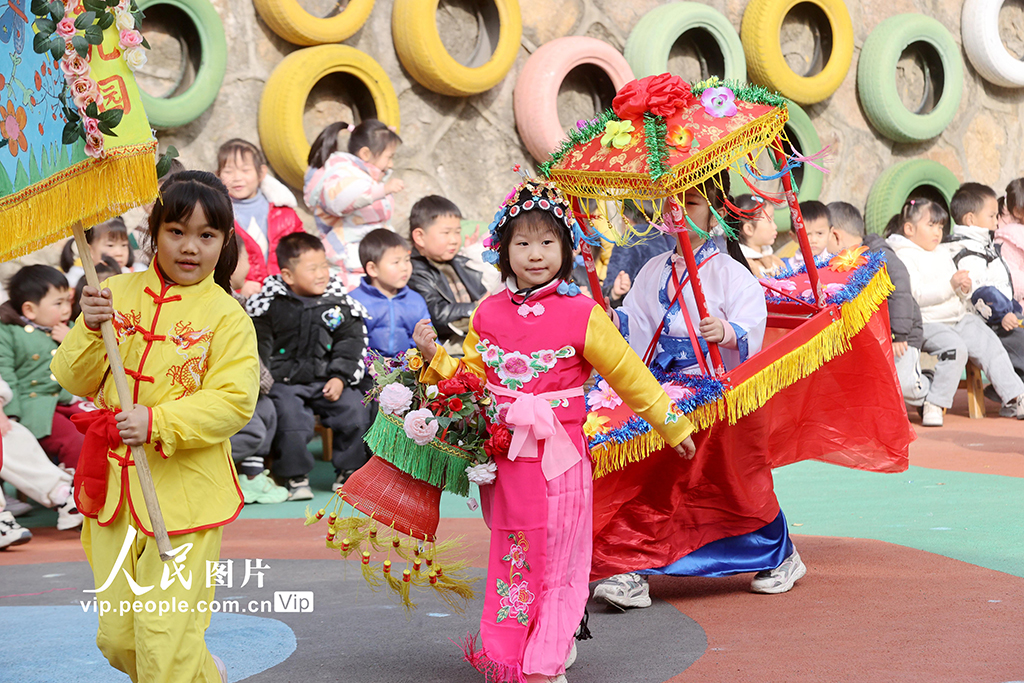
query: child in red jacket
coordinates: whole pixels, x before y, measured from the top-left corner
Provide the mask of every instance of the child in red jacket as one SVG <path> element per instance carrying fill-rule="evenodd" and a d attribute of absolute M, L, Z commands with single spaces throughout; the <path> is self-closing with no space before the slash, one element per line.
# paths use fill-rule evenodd
<path fill-rule="evenodd" d="M 295 198 L 285 186 L 268 174 L 268 169 L 261 151 L 255 144 L 236 138 L 223 143 L 218 151 L 218 167 L 217 174 L 229 190 L 235 217 L 235 230 L 244 240 L 251 270 L 240 292 L 245 298 L 259 291 L 266 276 L 280 273 L 275 250 L 281 238 L 288 234 L 304 231 L 302 221 L 294 209 L 297 205 Z"/>

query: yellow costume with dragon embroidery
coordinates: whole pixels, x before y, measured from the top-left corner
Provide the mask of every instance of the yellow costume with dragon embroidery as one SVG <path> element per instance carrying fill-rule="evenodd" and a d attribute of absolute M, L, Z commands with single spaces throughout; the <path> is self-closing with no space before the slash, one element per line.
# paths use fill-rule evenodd
<path fill-rule="evenodd" d="M 182 562 L 161 562 L 152 538 L 152 529 L 131 454 L 123 444 L 108 453 L 106 497 L 95 518 L 86 518 L 81 539 L 98 587 L 108 586 L 96 596 L 115 607 L 136 600 L 187 602 L 186 612 L 157 613 L 100 614 L 97 644 L 110 663 L 135 681 L 219 683 L 220 676 L 203 638 L 211 616 L 198 605 L 214 599 L 214 589 L 207 586 L 208 562 L 220 560 L 222 526 L 235 519 L 244 504 L 231 458 L 229 439 L 250 420 L 258 395 L 257 345 L 253 324 L 240 305 L 208 276 L 197 285 L 181 286 L 165 282 L 154 262 L 146 272 L 116 276 L 103 284 L 112 291 L 115 311 L 113 323 L 134 403 L 150 408 L 150 429 L 145 450 L 172 547 L 182 549 Z M 50 365 L 58 381 L 73 394 L 93 397 L 100 408 L 117 412 L 120 408 L 100 333 L 79 322 L 66 337 Z M 131 526 L 139 531 L 131 545 L 124 543 Z M 166 574 L 178 568 L 189 582 Z M 118 568 L 131 575 L 132 585 Z M 139 587 L 151 589 L 140 597 Z"/>

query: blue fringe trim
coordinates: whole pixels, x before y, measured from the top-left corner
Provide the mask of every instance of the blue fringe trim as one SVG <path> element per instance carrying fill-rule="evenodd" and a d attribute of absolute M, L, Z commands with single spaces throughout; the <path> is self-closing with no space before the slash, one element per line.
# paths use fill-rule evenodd
<path fill-rule="evenodd" d="M 883 250 L 867 252 L 863 256 L 868 260 L 865 264 L 853 271 L 846 283 L 841 289 L 826 295 L 824 304 L 828 305 L 832 304 L 840 306 L 853 300 L 858 296 L 886 262 Z M 771 280 L 785 280 L 806 273 L 806 265 L 802 265 L 796 269 L 784 268 Z M 789 300 L 766 290 L 765 297 L 767 303 L 793 303 Z M 819 270 L 827 268 L 830 260 L 833 256 L 828 259 L 816 259 L 815 263 Z M 813 296 L 803 296 L 792 293 L 792 297 L 814 304 Z"/>
<path fill-rule="evenodd" d="M 651 372 L 660 383 L 669 382 L 691 389 L 694 393 L 684 400 L 676 401 L 676 405 L 683 413 L 688 414 L 705 404 L 716 403 L 724 394 L 724 385 L 718 380 L 701 375 L 692 375 L 679 372 L 667 372 L 658 367 L 652 367 Z M 592 449 L 607 442 L 624 443 L 636 437 L 650 432 L 652 428 L 650 424 L 635 414 L 621 426 L 596 435 L 589 440 L 589 447 Z M 591 410 L 588 399 L 588 412 Z"/>

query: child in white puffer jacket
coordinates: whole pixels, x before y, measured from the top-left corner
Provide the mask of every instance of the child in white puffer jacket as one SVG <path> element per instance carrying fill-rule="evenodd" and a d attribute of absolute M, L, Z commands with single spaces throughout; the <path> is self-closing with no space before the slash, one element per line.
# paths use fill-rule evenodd
<path fill-rule="evenodd" d="M 922 425 L 927 426 L 941 426 L 943 422 L 943 409 L 951 407 L 964 368 L 968 359 L 980 365 L 991 381 L 1003 404 L 1012 407 L 1017 418 L 1024 419 L 1024 383 L 1015 372 L 1006 351 L 995 334 L 980 317 L 969 313 L 967 299 L 973 287 L 967 270 L 957 270 L 947 249 L 940 247 L 947 212 L 936 203 L 925 199 L 912 199 L 907 202 L 899 214 L 890 221 L 888 242 L 909 271 L 912 292 L 921 309 L 924 338 L 923 351 L 938 358 L 934 376 L 923 410 Z"/>

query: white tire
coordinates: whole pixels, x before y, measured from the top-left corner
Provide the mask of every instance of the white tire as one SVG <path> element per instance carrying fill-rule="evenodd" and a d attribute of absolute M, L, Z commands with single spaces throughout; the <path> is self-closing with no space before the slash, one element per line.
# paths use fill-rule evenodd
<path fill-rule="evenodd" d="M 999 12 L 1005 0 L 965 0 L 962 12 L 962 39 L 963 47 L 971 63 L 984 79 L 994 84 L 1008 88 L 1024 88 L 1024 62 L 1014 57 L 1006 48 L 999 35 Z"/>

